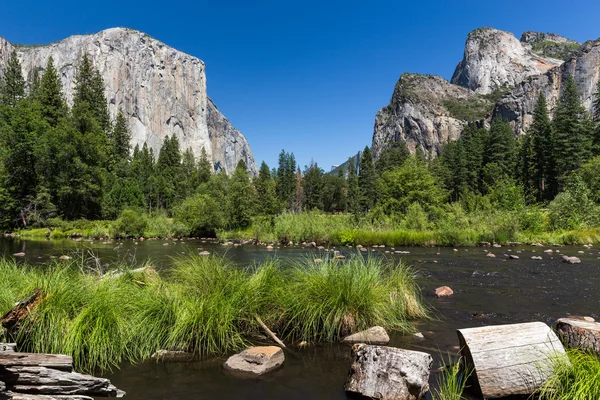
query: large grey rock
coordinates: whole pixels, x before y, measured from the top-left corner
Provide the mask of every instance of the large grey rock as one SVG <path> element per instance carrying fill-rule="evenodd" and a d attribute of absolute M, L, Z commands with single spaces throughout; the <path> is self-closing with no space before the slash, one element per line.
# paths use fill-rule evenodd
<path fill-rule="evenodd" d="M 274 346 L 258 346 L 249 348 L 236 355 L 231 356 L 224 364 L 225 369 L 237 373 L 256 375 L 262 375 L 280 367 L 284 361 L 284 354 L 281 348 Z"/>
<path fill-rule="evenodd" d="M 572 54 L 571 58 L 562 64 L 549 70 L 545 73 L 528 77 L 518 84 L 508 93 L 501 98 L 495 108 L 494 114 L 509 120 L 517 134 L 524 134 L 532 123 L 533 111 L 540 93 L 546 97 L 551 116 L 555 108 L 568 76 L 572 76 L 580 93 L 583 104 L 589 112 L 591 108 L 596 84 L 600 78 L 600 39 L 584 43 L 577 51 Z"/>
<path fill-rule="evenodd" d="M 358 332 L 343 338 L 343 343 L 348 343 L 383 344 L 387 344 L 390 340 L 389 336 L 384 328 L 380 326 L 375 326 L 366 330 Z"/>
<path fill-rule="evenodd" d="M 449 103 L 468 102 L 490 112 L 493 108 L 493 104 L 487 99 L 468 89 L 452 84 L 440 77 L 404 73 L 400 78 L 396 85 L 389 105 L 381 109 L 376 115 L 372 143 L 372 152 L 376 160 L 383 150 L 394 142 L 406 142 L 412 153 L 419 147 L 427 153 L 435 155 L 443 143 L 458 139 L 468 120 L 448 111 Z M 484 110 L 482 118 L 487 114 Z"/>
<path fill-rule="evenodd" d="M 587 321 L 582 319 L 566 318 L 562 318 L 557 321 L 556 328 L 558 334 L 562 341 L 567 347 L 580 349 L 589 351 L 593 351 L 600 355 L 600 323 Z"/>
<path fill-rule="evenodd" d="M 389 347 L 357 344 L 353 348 L 353 360 L 345 387 L 346 392 L 358 394 L 369 398 L 387 400 L 412 400 L 421 399 L 429 389 L 428 382 L 433 359 L 429 354 L 425 353 Z"/>
<path fill-rule="evenodd" d="M 0 380 L 4 381 L 8 390 L 15 392 L 22 393 L 53 395 L 77 395 L 92 396 L 115 397 L 122 397 L 126 393 L 114 387 L 108 379 L 95 377 L 83 374 L 72 372 L 66 372 L 44 367 L 34 367 L 4 366 L 0 368 Z"/>
<path fill-rule="evenodd" d="M 67 101 L 72 104 L 75 85 L 74 78 L 76 67 L 83 53 L 87 52 L 91 60 L 104 79 L 110 115 L 114 119 L 120 107 L 127 117 L 132 135 L 132 146 L 148 143 L 157 155 L 165 137 L 176 135 L 182 149 L 190 148 L 198 156 L 203 146 L 217 169 L 224 169 L 231 174 L 241 158 L 245 161 L 251 173 L 255 174 L 257 170 L 251 150 L 246 140 L 219 111 L 207 95 L 204 61 L 179 51 L 141 32 L 124 28 L 111 28 L 92 35 L 78 35 L 44 46 L 16 47 L 25 78 L 30 81 L 35 70 L 44 70 L 49 56 L 53 57 L 55 65 L 60 74 Z M 0 73 L 4 68 L 14 46 L 0 37 Z"/>
<path fill-rule="evenodd" d="M 10 392 L 10 397 L 7 399 L 16 400 L 93 400 L 93 398 L 88 396 L 78 395 L 62 395 L 58 394 L 52 395 L 42 395 L 30 394 L 18 393 Z"/>
<path fill-rule="evenodd" d="M 451 81 L 453 83 L 473 90 L 482 94 L 487 94 L 503 87 L 511 87 L 519 83 L 528 76 L 543 74 L 563 61 L 541 56 L 533 52 L 530 45 L 520 41 L 511 33 L 491 28 L 485 27 L 473 31 L 468 35 L 463 58 L 456 68 Z"/>

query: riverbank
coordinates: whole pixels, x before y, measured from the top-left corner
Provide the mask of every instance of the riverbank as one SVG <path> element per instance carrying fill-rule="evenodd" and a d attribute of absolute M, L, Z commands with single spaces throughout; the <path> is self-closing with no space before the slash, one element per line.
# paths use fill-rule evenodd
<path fill-rule="evenodd" d="M 40 298 L 14 330 L 2 333 L 0 341 L 16 341 L 21 351 L 71 354 L 76 369 L 82 371 L 108 370 L 123 363 L 147 360 L 156 351 L 162 349 L 187 351 L 199 356 L 217 355 L 239 350 L 250 344 L 264 340 L 257 316 L 287 342 L 335 342 L 345 335 L 375 325 L 381 325 L 393 331 L 408 332 L 413 330 L 410 320 L 426 318 L 426 309 L 421 302 L 419 289 L 415 283 L 413 270 L 401 264 L 354 256 L 346 261 L 329 260 L 317 263 L 307 259 L 285 265 L 273 259 L 243 269 L 218 256 L 177 257 L 169 270 L 158 271 L 148 265 L 137 270 L 123 266 L 109 272 L 74 261 L 50 263 L 43 267 L 33 267 L 6 260 L 0 261 L 0 312 L 6 313 L 17 303 L 39 289 Z"/>
<path fill-rule="evenodd" d="M 543 213 L 534 215 L 504 212 L 486 214 L 455 216 L 451 219 L 440 220 L 436 223 L 418 224 L 383 219 L 382 221 L 367 217 L 358 218 L 349 214 L 328 214 L 320 212 L 299 213 L 287 213 L 270 217 L 255 217 L 250 226 L 242 230 L 221 230 L 206 233 L 224 242 L 230 240 L 252 241 L 256 243 L 276 243 L 280 244 L 314 242 L 318 245 L 343 246 L 373 246 L 377 245 L 396 246 L 474 246 L 487 243 L 506 245 L 510 243 L 553 245 L 600 244 L 600 227 L 585 227 L 569 230 L 553 230 L 546 221 Z M 185 223 L 161 214 L 150 216 L 129 211 L 114 221 L 63 221 L 59 219 L 48 220 L 47 227 L 15 231 L 12 235 L 26 238 L 39 239 L 82 238 L 100 240 L 119 238 L 189 238 L 191 230 Z"/>

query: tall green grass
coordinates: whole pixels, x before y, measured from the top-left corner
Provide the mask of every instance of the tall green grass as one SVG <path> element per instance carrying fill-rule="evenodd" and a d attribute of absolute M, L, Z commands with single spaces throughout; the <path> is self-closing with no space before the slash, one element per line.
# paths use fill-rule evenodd
<path fill-rule="evenodd" d="M 0 340 L 15 340 L 22 351 L 69 354 L 73 356 L 75 369 L 83 371 L 110 370 L 125 361 L 133 362 L 148 359 L 152 353 L 160 349 L 189 351 L 201 356 L 228 352 L 244 348 L 261 329 L 256 320 L 257 315 L 284 338 L 293 339 L 335 341 L 345 334 L 377 324 L 390 329 L 411 330 L 409 320 L 426 316 L 412 270 L 404 266 L 356 256 L 347 262 L 330 261 L 318 265 L 308 262 L 287 266 L 276 260 L 270 260 L 257 265 L 241 267 L 220 256 L 200 257 L 174 258 L 172 268 L 160 274 L 150 267 L 133 270 L 125 265 L 105 275 L 102 271 L 85 268 L 85 259 L 74 260 L 70 263 L 53 263 L 40 267 L 21 265 L 9 260 L 0 260 L 0 313 L 5 313 L 34 290 L 40 289 L 42 298 L 16 330 L 0 333 Z"/>
<path fill-rule="evenodd" d="M 456 363 L 452 363 L 451 358 L 446 361 L 442 361 L 442 370 L 436 379 L 438 384 L 437 388 L 433 389 L 431 393 L 432 400 L 463 400 L 462 394 L 467 387 L 467 382 L 470 375 L 471 371 L 465 369 L 464 365 L 460 362 Z"/>
<path fill-rule="evenodd" d="M 551 377 L 538 391 L 539 398 L 543 400 L 583 400 L 600 399 L 600 359 L 598 355 L 594 353 L 589 353 L 578 350 L 567 350 L 568 360 L 564 359 L 555 360 L 553 373 Z"/>

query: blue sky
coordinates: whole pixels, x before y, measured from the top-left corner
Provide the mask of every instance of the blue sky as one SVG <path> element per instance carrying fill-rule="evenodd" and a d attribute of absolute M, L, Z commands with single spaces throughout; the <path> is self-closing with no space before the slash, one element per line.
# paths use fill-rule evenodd
<path fill-rule="evenodd" d="M 4 1 L 0 15 L 0 35 L 12 42 L 32 44 L 53 42 L 74 34 L 93 33 L 111 27 L 122 26 L 141 30 L 173 47 L 198 57 L 206 63 L 208 93 L 220 109 L 248 139 L 258 164 L 263 160 L 273 167 L 282 148 L 294 152 L 300 165 L 304 166 L 313 159 L 326 170 L 371 143 L 375 113 L 389 102 L 396 80 L 404 71 L 435 74 L 449 79 L 462 54 L 467 32 L 482 26 L 489 26 L 513 32 L 518 38 L 526 30 L 558 33 L 579 41 L 600 38 L 600 1 L 446 1 L 271 1 L 195 1 L 161 2 L 143 1 L 88 1 Z"/>

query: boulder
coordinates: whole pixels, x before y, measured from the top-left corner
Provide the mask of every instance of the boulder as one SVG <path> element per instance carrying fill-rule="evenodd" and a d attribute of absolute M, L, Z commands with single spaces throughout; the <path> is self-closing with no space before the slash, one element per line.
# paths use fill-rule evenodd
<path fill-rule="evenodd" d="M 513 254 L 509 255 L 509 258 L 512 259 L 519 259 L 519 256 L 515 255 L 511 255 Z"/>
<path fill-rule="evenodd" d="M 446 286 L 442 286 L 435 289 L 434 293 L 436 297 L 447 297 L 453 295 L 454 292 L 453 291 L 450 287 Z"/>
<path fill-rule="evenodd" d="M 573 264 L 577 264 L 581 263 L 581 260 L 577 257 L 572 256 L 572 257 L 564 255 L 563 256 L 563 261 L 564 263 Z"/>
<path fill-rule="evenodd" d="M 355 333 L 351 335 L 347 336 L 343 339 L 343 343 L 350 343 L 383 344 L 387 344 L 390 340 L 389 336 L 383 327 L 379 326 L 375 326 L 366 330 Z"/>
<path fill-rule="evenodd" d="M 569 318 L 562 318 L 557 321 L 556 328 L 558 335 L 566 346 L 572 348 L 578 348 L 583 350 L 592 351 L 600 355 L 600 323 L 587 321 L 583 319 Z"/>
<path fill-rule="evenodd" d="M 542 260 L 542 257 L 540 256 L 532 256 L 531 259 L 534 260 Z"/>
<path fill-rule="evenodd" d="M 284 361 L 284 354 L 281 348 L 274 346 L 259 346 L 249 348 L 236 355 L 231 356 L 224 364 L 225 369 L 238 373 L 254 375 L 262 375 L 280 367 Z"/>
<path fill-rule="evenodd" d="M 422 399 L 424 395 L 429 389 L 428 382 L 433 361 L 432 357 L 426 353 L 413 351 L 390 347 L 361 344 L 355 344 L 353 348 L 353 360 L 345 386 L 345 391 L 351 394 L 357 394 L 369 398 L 385 400 L 413 400 Z"/>
<path fill-rule="evenodd" d="M 491 252 L 489 252 L 488 254 L 487 252 L 487 257 L 494 258 L 497 256 L 493 253 Z"/>
<path fill-rule="evenodd" d="M 17 252 L 19 253 L 14 253 L 13 256 L 16 257 L 24 257 L 25 255 L 25 253 L 23 252 Z"/>

